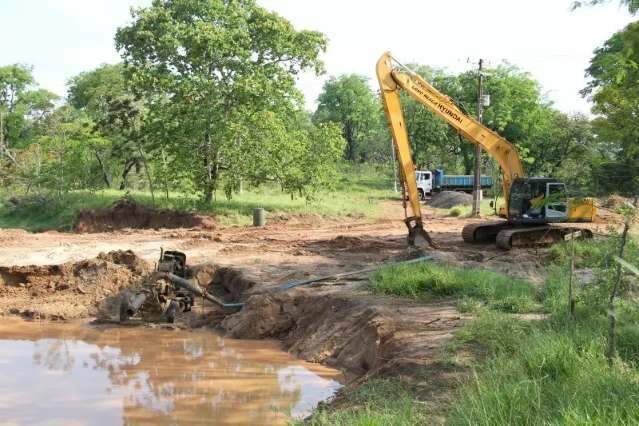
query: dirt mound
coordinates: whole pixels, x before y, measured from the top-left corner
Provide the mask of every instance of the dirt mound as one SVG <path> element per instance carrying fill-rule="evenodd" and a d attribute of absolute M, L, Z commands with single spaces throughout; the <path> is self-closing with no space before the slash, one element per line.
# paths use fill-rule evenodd
<path fill-rule="evenodd" d="M 472 204 L 472 195 L 467 193 L 451 191 L 443 191 L 433 195 L 429 203 L 429 206 L 435 208 L 442 208 L 446 209 L 461 205 L 468 205 Z"/>
<path fill-rule="evenodd" d="M 129 198 L 123 198 L 115 202 L 110 208 L 82 210 L 77 215 L 74 228 L 76 232 L 102 232 L 128 228 L 145 229 L 176 228 L 194 228 L 215 229 L 215 223 L 213 217 L 167 209 L 157 209 L 145 206 Z"/>
<path fill-rule="evenodd" d="M 615 210 L 621 207 L 630 202 L 630 200 L 626 198 L 616 194 L 612 194 L 603 201 L 601 206 L 605 208 Z"/>
<path fill-rule="evenodd" d="M 151 270 L 151 266 L 130 251 L 118 251 L 107 253 L 102 253 L 94 259 L 65 263 L 60 265 L 0 267 L 0 297 L 2 301 L 0 308 L 0 314 L 13 314 L 42 319 L 64 319 L 79 318 L 96 315 L 103 304 L 126 287 L 133 285 L 139 285 Z"/>
<path fill-rule="evenodd" d="M 225 319 L 221 325 L 231 337 L 252 339 L 269 338 L 281 339 L 285 347 L 294 355 L 310 361 L 338 367 L 355 376 L 397 368 L 401 365 L 415 367 L 428 365 L 440 356 L 441 348 L 434 342 L 443 341 L 449 337 L 452 330 L 458 326 L 459 317 L 453 308 L 446 306 L 427 307 L 414 305 L 402 307 L 400 302 L 387 307 L 378 300 L 334 294 L 319 294 L 315 291 L 296 290 L 284 293 L 256 294 L 248 299 L 242 311 Z"/>

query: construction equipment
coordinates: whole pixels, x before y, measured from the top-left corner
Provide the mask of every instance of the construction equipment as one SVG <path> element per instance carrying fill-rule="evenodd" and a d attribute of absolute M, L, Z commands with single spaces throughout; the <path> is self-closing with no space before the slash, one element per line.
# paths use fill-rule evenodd
<path fill-rule="evenodd" d="M 572 222 L 592 222 L 597 214 L 592 199 L 572 200 L 567 199 L 565 184 L 553 178 L 534 178 L 525 176 L 521 160 L 514 146 L 502 137 L 469 115 L 452 99 L 440 92 L 416 73 L 403 65 L 386 52 L 378 60 L 376 69 L 384 105 L 398 159 L 405 196 L 411 205 L 412 215 L 404 218 L 409 230 L 408 244 L 414 244 L 417 236 L 425 236 L 430 245 L 434 244 L 423 227 L 418 189 L 416 183 L 414 164 L 412 160 L 406 127 L 401 107 L 400 90 L 404 91 L 444 120 L 469 142 L 480 146 L 499 163 L 503 176 L 503 191 L 505 204 L 500 210 L 500 214 L 505 220 L 488 223 L 467 224 L 462 231 L 463 240 L 470 243 L 496 240 L 497 246 L 504 249 L 549 244 L 562 240 L 564 235 L 574 232 L 577 228 L 565 226 L 553 226 L 549 223 Z M 592 232 L 583 228 L 582 237 L 587 238 L 592 237 Z"/>
<path fill-rule="evenodd" d="M 186 264 L 186 255 L 178 251 L 161 251 L 155 274 L 154 273 L 143 287 L 133 292 L 127 292 L 123 294 L 120 303 L 120 322 L 127 321 L 136 314 L 140 314 L 145 321 L 157 321 L 164 320 L 169 323 L 173 323 L 178 311 L 187 312 L 191 310 L 195 303 L 195 296 L 201 297 L 219 306 L 226 308 L 227 304 L 200 288 L 198 284 L 190 280 L 190 271 Z"/>

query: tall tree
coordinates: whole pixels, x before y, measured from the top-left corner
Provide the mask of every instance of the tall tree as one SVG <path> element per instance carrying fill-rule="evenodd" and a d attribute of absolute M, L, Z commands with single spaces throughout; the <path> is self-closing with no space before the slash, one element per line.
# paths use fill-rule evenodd
<path fill-rule="evenodd" d="M 346 150 L 344 154 L 346 159 L 352 161 L 365 161 L 372 155 L 371 146 L 383 139 L 380 135 L 381 104 L 378 97 L 374 94 L 368 84 L 367 78 L 356 74 L 350 74 L 331 78 L 325 82 L 323 89 L 318 98 L 318 106 L 313 119 L 318 123 L 330 122 L 337 123 L 342 129 L 342 134 L 347 143 Z M 383 146 L 388 147 L 388 141 Z"/>
<path fill-rule="evenodd" d="M 54 94 L 44 89 L 38 89 L 31 73 L 31 68 L 24 65 L 16 64 L 0 67 L 0 155 L 15 165 L 18 165 L 14 149 L 22 147 L 28 143 L 30 131 L 39 125 L 54 108 L 54 102 L 58 97 Z"/>
<path fill-rule="evenodd" d="M 595 179 L 603 191 L 615 191 L 633 195 L 639 193 L 639 119 L 639 65 L 639 21 L 630 24 L 623 30 L 615 34 L 596 50 L 587 71 L 591 80 L 583 92 L 584 96 L 590 96 L 594 104 L 593 112 L 599 116 L 594 122 L 595 130 L 601 143 L 607 147 L 604 158 L 599 161 L 595 170 Z"/>
<path fill-rule="evenodd" d="M 301 108 L 302 96 L 295 87 L 296 74 L 304 70 L 314 70 L 319 73 L 324 67 L 318 56 L 326 48 L 326 39 L 321 33 L 310 31 L 296 31 L 287 20 L 256 5 L 255 0 L 154 0 L 151 6 L 132 11 L 133 23 L 117 30 L 116 45 L 123 58 L 134 87 L 146 96 L 150 119 L 167 143 L 165 147 L 177 162 L 182 162 L 187 167 L 206 201 L 210 201 L 223 171 L 230 176 L 241 175 L 245 166 L 253 157 L 264 155 L 263 145 L 269 143 L 260 133 L 254 136 L 258 139 L 247 139 L 241 136 L 249 133 L 256 117 L 268 112 L 276 113 L 278 119 L 264 122 L 275 126 L 280 117 L 290 115 Z M 229 153 L 244 153 L 241 157 Z"/>
<path fill-rule="evenodd" d="M 126 189 L 128 176 L 133 168 L 139 169 L 143 164 L 143 159 L 140 153 L 142 141 L 142 123 L 143 107 L 142 102 L 135 98 L 127 84 L 122 64 L 109 65 L 105 64 L 93 70 L 81 73 L 73 77 L 69 81 L 68 101 L 70 105 L 85 112 L 94 122 L 97 130 L 112 142 L 108 145 L 95 145 L 95 155 L 103 166 L 101 170 L 105 184 L 110 187 L 112 180 L 110 171 L 107 165 L 111 160 L 120 162 L 120 190 Z"/>
<path fill-rule="evenodd" d="M 526 162 L 532 174 L 549 168 L 549 164 L 556 160 L 551 151 L 543 148 L 557 143 L 550 129 L 556 129 L 555 122 L 558 114 L 543 97 L 538 83 L 528 74 L 509 64 L 502 64 L 486 71 L 488 75 L 485 80 L 485 91 L 491 96 L 491 105 L 484 110 L 483 122 L 486 126 L 499 133 L 516 146 L 522 159 Z M 474 150 L 472 145 L 461 138 L 440 119 L 414 100 L 404 96 L 403 103 L 407 126 L 414 156 L 419 164 L 430 168 L 443 165 L 470 175 L 474 164 Z M 477 73 L 467 72 L 457 75 L 419 65 L 412 65 L 411 68 L 449 97 L 471 116 L 476 116 L 477 98 Z"/>

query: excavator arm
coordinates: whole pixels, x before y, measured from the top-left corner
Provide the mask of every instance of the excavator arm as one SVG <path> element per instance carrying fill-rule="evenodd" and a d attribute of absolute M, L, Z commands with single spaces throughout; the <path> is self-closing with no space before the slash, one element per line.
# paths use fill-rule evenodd
<path fill-rule="evenodd" d="M 506 203 L 506 211 L 508 211 L 510 188 L 515 178 L 524 176 L 522 164 L 516 149 L 509 142 L 462 111 L 451 98 L 441 93 L 417 74 L 402 66 L 386 51 L 378 61 L 376 69 L 385 110 L 398 156 L 399 163 L 413 216 L 408 218 L 416 226 L 422 227 L 420 206 L 415 177 L 414 166 L 411 155 L 407 132 L 400 102 L 400 88 L 444 120 L 470 142 L 482 146 L 499 164 L 503 173 L 503 192 Z"/>

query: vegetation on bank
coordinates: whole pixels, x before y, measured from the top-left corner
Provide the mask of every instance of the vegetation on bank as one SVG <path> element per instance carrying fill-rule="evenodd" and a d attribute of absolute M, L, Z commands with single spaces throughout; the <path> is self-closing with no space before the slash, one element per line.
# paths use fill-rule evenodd
<path fill-rule="evenodd" d="M 272 184 L 266 184 L 256 188 L 249 188 L 228 199 L 222 193 L 211 203 L 203 202 L 197 194 L 180 192 L 156 193 L 153 200 L 149 191 L 120 191 L 115 189 L 95 191 L 74 191 L 44 195 L 17 196 L 8 194 L 0 195 L 0 228 L 20 228 L 32 231 L 57 230 L 68 230 L 72 229 L 77 212 L 82 209 L 105 208 L 124 196 L 129 196 L 139 203 L 160 208 L 168 208 L 214 215 L 218 222 L 224 224 L 249 224 L 252 219 L 252 209 L 259 207 L 264 208 L 271 214 L 311 215 L 331 218 L 348 217 L 367 219 L 373 219 L 381 215 L 382 211 L 380 201 L 387 199 L 395 199 L 400 196 L 392 191 L 392 177 L 388 166 L 375 166 L 371 165 L 351 166 L 345 164 L 340 169 L 340 176 L 334 186 L 335 190 L 320 192 L 314 200 L 298 197 L 293 197 Z"/>
<path fill-rule="evenodd" d="M 529 312 L 539 309 L 538 296 L 534 287 L 529 282 L 489 271 L 458 268 L 427 262 L 413 264 L 401 264 L 379 270 L 372 276 L 370 286 L 374 293 L 415 298 L 442 297 L 461 297 L 458 307 L 463 311 L 472 310 L 484 305 L 492 309 L 508 312 Z"/>
<path fill-rule="evenodd" d="M 528 283 L 498 274 L 433 265 L 427 263 L 397 266 L 385 269 L 372 276 L 370 286 L 374 292 L 411 297 L 453 297 L 479 302 L 470 304 L 473 316 L 456 335 L 442 358 L 467 369 L 467 377 L 456 389 L 448 388 L 439 391 L 451 393 L 451 401 L 446 410 L 445 423 L 452 425 L 485 425 L 508 424 L 540 425 L 551 424 L 639 424 L 639 412 L 636 408 L 639 394 L 639 309 L 636 298 L 637 277 L 628 276 L 623 279 L 617 306 L 616 352 L 610 366 L 607 359 L 608 301 L 615 272 L 613 257 L 619 250 L 619 238 L 613 237 L 575 243 L 575 317 L 568 316 L 568 281 L 570 266 L 570 244 L 558 244 L 548 251 L 548 275 L 545 285 L 537 291 Z M 356 393 L 344 395 L 345 399 L 337 408 L 319 410 L 308 423 L 315 425 L 342 424 L 369 425 L 396 424 L 421 424 L 433 414 L 401 378 L 392 377 L 363 385 L 368 400 L 361 401 Z M 511 314 L 524 311 L 492 302 L 514 297 L 533 303 L 544 315 L 531 319 Z M 629 239 L 623 258 L 635 265 L 639 265 L 639 243 Z M 382 380 L 389 389 L 400 389 L 394 394 L 376 386 Z M 474 354 L 472 363 L 456 354 L 469 352 Z M 412 401 L 406 407 L 399 401 Z M 491 282 L 493 290 L 485 288 Z"/>

